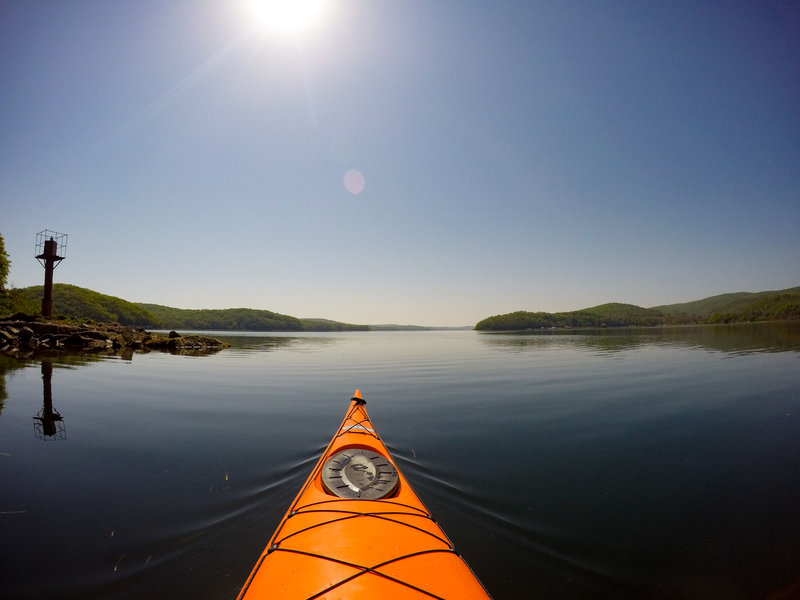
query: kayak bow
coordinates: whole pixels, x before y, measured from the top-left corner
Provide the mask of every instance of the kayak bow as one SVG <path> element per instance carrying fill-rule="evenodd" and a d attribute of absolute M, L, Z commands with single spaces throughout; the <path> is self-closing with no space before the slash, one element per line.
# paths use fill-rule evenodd
<path fill-rule="evenodd" d="M 490 599 L 485 590 L 400 472 L 370 421 L 361 393 L 357 390 L 341 425 L 289 508 L 256 564 L 239 595 L 239 600 L 274 598 L 299 599 L 431 599 Z"/>

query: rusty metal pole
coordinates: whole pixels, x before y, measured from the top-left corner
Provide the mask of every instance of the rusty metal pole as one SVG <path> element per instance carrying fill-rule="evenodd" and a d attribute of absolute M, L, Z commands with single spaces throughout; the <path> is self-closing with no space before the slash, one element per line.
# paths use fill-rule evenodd
<path fill-rule="evenodd" d="M 38 258 L 42 258 L 44 261 L 45 274 L 44 291 L 42 303 L 42 315 L 45 317 L 52 317 L 53 309 L 53 300 L 52 296 L 53 280 L 53 273 L 56 261 L 58 259 L 57 252 L 57 243 L 52 237 L 44 242 L 44 252 Z"/>

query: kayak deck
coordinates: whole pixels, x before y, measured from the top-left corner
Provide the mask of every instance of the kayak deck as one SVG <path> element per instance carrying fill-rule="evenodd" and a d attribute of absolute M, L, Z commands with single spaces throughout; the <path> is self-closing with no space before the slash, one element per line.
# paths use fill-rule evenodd
<path fill-rule="evenodd" d="M 253 569 L 239 596 L 239 600 L 264 598 L 311 599 L 350 599 L 373 598 L 398 599 L 489 599 L 487 593 L 401 473 L 372 425 L 360 392 L 356 391 L 344 420 L 285 515 Z"/>

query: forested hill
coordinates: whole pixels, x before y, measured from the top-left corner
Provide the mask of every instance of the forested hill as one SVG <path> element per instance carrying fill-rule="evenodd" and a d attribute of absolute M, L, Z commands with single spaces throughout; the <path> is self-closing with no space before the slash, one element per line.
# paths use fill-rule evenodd
<path fill-rule="evenodd" d="M 269 311 L 241 308 L 213 310 L 194 310 L 173 308 L 155 304 L 135 303 L 69 284 L 53 284 L 54 313 L 56 317 L 103 322 L 115 322 L 125 325 L 161 329 L 206 330 L 291 331 L 326 331 L 369 330 L 367 325 L 355 325 L 323 319 L 302 319 Z M 16 288 L 0 294 L 0 317 L 21 313 L 32 315 L 40 315 L 43 286 L 32 286 L 25 288 Z"/>
<path fill-rule="evenodd" d="M 575 311 L 554 313 L 521 311 L 489 317 L 476 324 L 475 330 L 500 331 L 518 331 L 531 329 L 642 326 L 681 324 L 726 323 L 789 320 L 800 320 L 800 286 L 783 290 L 753 293 L 745 292 L 720 295 L 693 302 L 644 308 L 628 304 L 612 303 Z"/>
<path fill-rule="evenodd" d="M 155 304 L 139 303 L 137 305 L 154 315 L 163 328 L 190 330 L 247 331 L 332 331 L 369 330 L 368 326 L 343 323 L 324 319 L 302 319 L 269 311 L 245 308 L 213 309 L 180 309 Z"/>
<path fill-rule="evenodd" d="M 147 328 L 160 327 L 159 323 L 152 313 L 138 305 L 120 298 L 103 294 L 84 288 L 68 284 L 53 284 L 53 299 L 55 316 L 102 322 L 115 322 L 129 326 L 139 326 Z M 43 294 L 43 286 L 33 286 L 9 290 L 5 296 L 0 299 L 0 317 L 16 313 L 35 315 L 40 314 Z"/>
<path fill-rule="evenodd" d="M 305 329 L 298 318 L 269 311 L 242 308 L 224 309 L 182 309 L 169 307 L 156 304 L 138 303 L 138 306 L 152 314 L 163 327 L 173 329 L 222 330 L 234 331 L 238 330 L 251 331 L 301 331 Z"/>
<path fill-rule="evenodd" d="M 475 325 L 476 330 L 519 330 L 557 328 L 648 326 L 671 324 L 724 323 L 787 320 L 800 320 L 800 286 L 783 290 L 753 293 L 745 292 L 719 295 L 692 302 L 644 308 L 629 304 L 610 303 L 576 311 L 553 313 L 520 311 L 486 318 Z M 325 319 L 302 319 L 269 311 L 243 308 L 221 309 L 179 309 L 155 304 L 135 303 L 68 284 L 55 284 L 53 288 L 55 316 L 157 329 L 277 331 L 328 331 L 371 330 L 371 326 L 342 323 Z M 37 315 L 41 310 L 42 285 L 0 292 L 0 317 L 21 313 Z M 390 328 L 398 326 L 375 326 Z"/>
<path fill-rule="evenodd" d="M 374 328 L 367 325 L 351 324 L 320 318 L 299 318 L 304 327 L 304 330 L 309 331 L 321 332 L 328 331 L 368 331 Z"/>
<path fill-rule="evenodd" d="M 791 306 L 794 297 L 800 295 L 800 286 L 779 291 L 745 292 L 722 294 L 691 302 L 652 307 L 657 310 L 667 315 L 675 315 L 684 314 L 708 317 L 715 315 L 719 318 L 740 314 L 744 315 L 762 310 L 770 311 L 771 306 L 779 307 L 787 303 Z"/>
<path fill-rule="evenodd" d="M 518 311 L 506 314 L 493 316 L 476 323 L 475 330 L 515 330 L 561 328 L 580 328 L 626 326 L 652 326 L 662 324 L 663 314 L 657 311 L 628 304 L 612 303 L 575 311 L 554 313 Z"/>

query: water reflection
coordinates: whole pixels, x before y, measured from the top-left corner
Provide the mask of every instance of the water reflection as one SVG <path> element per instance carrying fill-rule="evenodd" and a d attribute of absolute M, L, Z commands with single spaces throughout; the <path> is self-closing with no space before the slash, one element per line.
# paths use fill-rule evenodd
<path fill-rule="evenodd" d="M 295 334 L 287 335 L 275 335 L 270 333 L 246 332 L 205 332 L 231 345 L 227 352 L 238 353 L 255 351 L 268 352 L 292 348 L 297 349 L 304 347 L 325 347 L 343 340 L 342 335 L 299 335 Z"/>
<path fill-rule="evenodd" d="M 549 330 L 522 332 L 482 332 L 477 335 L 480 341 L 490 347 L 513 352 L 572 348 L 612 354 L 654 345 L 696 348 L 736 355 L 757 353 L 788 352 L 800 352 L 800 323 L 793 322 L 757 323 L 649 328 L 604 329 L 592 330 Z"/>
<path fill-rule="evenodd" d="M 17 368 L 22 368 L 15 365 L 16 361 L 9 357 L 0 354 L 0 413 L 2 413 L 4 407 L 5 401 L 8 397 L 6 386 L 6 373 Z"/>
<path fill-rule="evenodd" d="M 47 358 L 41 358 L 40 366 L 42 379 L 42 409 L 33 417 L 35 437 L 43 440 L 66 439 L 66 431 L 63 417 L 53 406 L 52 380 L 55 360 L 59 368 L 74 368 L 103 360 L 95 355 L 66 355 L 51 351 L 52 356 Z M 5 401 L 8 397 L 6 386 L 7 376 L 12 376 L 14 372 L 23 370 L 37 364 L 38 360 L 14 358 L 0 353 L 0 413 L 2 413 Z"/>
<path fill-rule="evenodd" d="M 58 411 L 53 408 L 52 389 L 52 383 L 53 365 L 52 361 L 46 360 L 41 363 L 41 368 L 43 384 L 43 407 L 34 418 L 34 429 L 36 437 L 43 440 L 54 439 L 66 439 L 66 432 L 63 418 Z"/>
<path fill-rule="evenodd" d="M 327 334 L 213 334 L 233 345 L 214 357 L 188 360 L 158 353 L 129 362 L 116 357 L 54 354 L 27 360 L 0 356 L 0 403 L 9 394 L 0 421 L 0 596 L 79 598 L 233 598 L 265 542 L 306 477 L 340 415 L 338 397 L 366 384 L 380 426 L 405 474 L 496 598 L 704 598 L 720 594 L 686 592 L 700 561 L 710 581 L 725 581 L 751 591 L 726 596 L 762 598 L 796 580 L 800 449 L 799 325 L 757 325 L 522 334 L 358 332 Z M 43 444 L 30 433 L 32 417 L 49 406 L 71 425 L 68 442 Z"/>
<path fill-rule="evenodd" d="M 127 346 L 118 349 L 114 348 L 95 352 L 74 353 L 60 349 L 38 347 L 34 348 L 24 348 L 12 347 L 0 352 L 0 415 L 8 397 L 6 386 L 7 377 L 18 371 L 41 364 L 45 400 L 42 413 L 36 417 L 42 435 L 47 439 L 51 436 L 44 431 L 51 431 L 51 424 L 58 413 L 51 413 L 52 407 L 48 409 L 48 396 L 52 395 L 50 390 L 53 368 L 75 368 L 106 360 L 117 360 L 132 361 L 135 354 L 147 354 L 154 351 L 149 349 Z M 269 352 L 288 349 L 306 349 L 323 348 L 343 340 L 342 336 L 330 335 L 283 335 L 243 332 L 202 332 L 206 334 L 211 334 L 231 345 L 224 352 L 239 356 L 257 352 Z M 220 348 L 168 348 L 162 351 L 174 355 L 205 357 L 220 353 Z"/>
<path fill-rule="evenodd" d="M 2 413 L 5 401 L 8 397 L 6 386 L 7 378 L 15 373 L 40 363 L 42 371 L 44 402 L 46 408 L 48 396 L 52 395 L 51 388 L 52 371 L 55 365 L 60 368 L 74 368 L 103 360 L 104 356 L 96 355 L 71 355 L 53 351 L 45 353 L 38 353 L 37 358 L 29 357 L 23 358 L 15 357 L 0 353 L 0 413 Z"/>

